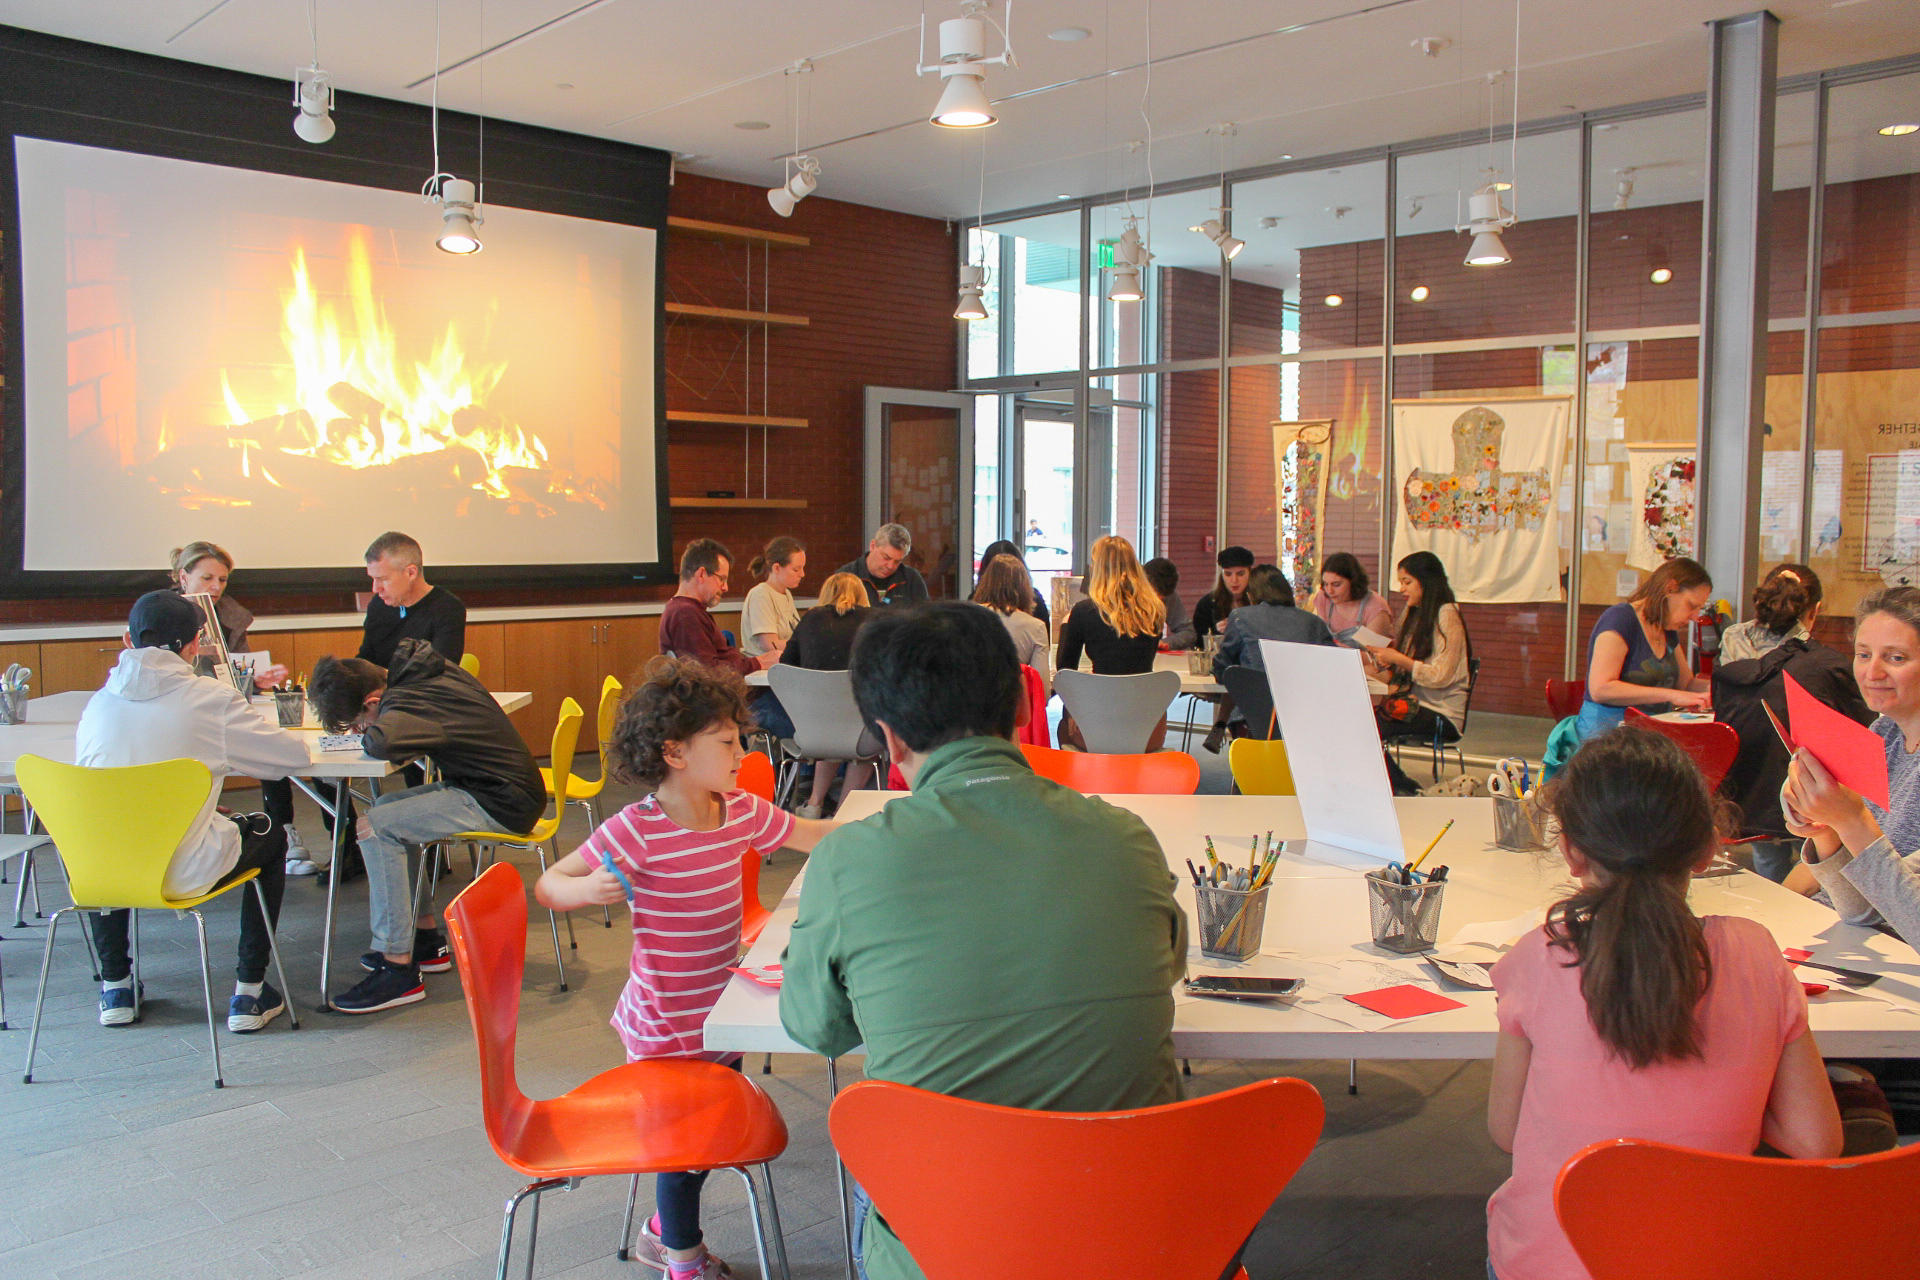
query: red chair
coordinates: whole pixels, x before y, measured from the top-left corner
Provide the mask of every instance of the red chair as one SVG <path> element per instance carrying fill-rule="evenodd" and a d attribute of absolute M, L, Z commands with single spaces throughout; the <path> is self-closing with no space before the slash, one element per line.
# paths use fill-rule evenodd
<path fill-rule="evenodd" d="M 1018 731 L 1017 740 L 1024 745 L 1028 744 L 1049 748 L 1053 746 L 1052 736 L 1047 713 L 1049 695 L 1044 682 L 1036 669 L 1022 663 L 1022 676 L 1029 706 L 1029 719 Z"/>
<path fill-rule="evenodd" d="M 1586 685 L 1585 680 L 1566 680 L 1549 678 L 1545 685 L 1545 698 L 1551 716 L 1556 722 L 1578 714 L 1585 699 Z"/>
<path fill-rule="evenodd" d="M 1920 1145 L 1862 1157 L 1827 1160 L 1793 1160 L 1703 1152 L 1639 1139 L 1595 1143 L 1575 1155 L 1561 1170 L 1555 1188 L 1555 1209 L 1563 1230 L 1595 1280 L 1644 1280 L 1649 1277 L 1684 1277 L 1688 1280 L 1752 1280 L 1756 1277 L 1791 1277 L 1795 1280 L 1913 1280 L 1920 1275 L 1920 1251 L 1913 1234 L 1914 1206 L 1920 1202 Z"/>
<path fill-rule="evenodd" d="M 1732 766 L 1739 749 L 1738 733 L 1730 726 L 1716 721 L 1672 722 L 1648 716 L 1634 708 L 1626 708 L 1626 723 L 1649 729 L 1673 740 L 1693 759 L 1707 779 L 1710 790 L 1716 790 Z"/>
<path fill-rule="evenodd" d="M 1152 1276 L 1175 1280 L 1216 1280 L 1310 1153 L 1322 1129 L 1325 1108 L 1314 1086 L 1298 1079 L 1275 1078 L 1201 1098 L 1140 1110 L 1094 1113 L 1036 1111 L 960 1099 L 888 1082 L 863 1081 L 839 1093 L 828 1117 L 835 1148 L 929 1280 L 968 1280 L 1004 1269 L 1008 1240 L 1048 1247 L 1047 1273 L 1065 1280 L 1106 1280 L 1126 1276 Z"/>
<path fill-rule="evenodd" d="M 1098 754 L 1022 744 L 1021 749 L 1035 773 L 1086 794 L 1145 794 L 1194 795 L 1201 777 L 1198 762 L 1186 753 L 1171 750 L 1137 754 Z"/>
<path fill-rule="evenodd" d="M 748 1169 L 758 1164 L 766 1181 L 767 1212 L 783 1276 L 788 1270 L 768 1163 L 785 1150 L 788 1138 L 785 1122 L 771 1100 L 744 1075 L 714 1062 L 679 1058 L 641 1060 L 604 1071 L 560 1097 L 535 1101 L 520 1091 L 515 1074 L 515 1048 L 527 933 L 526 889 L 516 868 L 497 862 L 466 887 L 446 909 L 447 926 L 477 1042 L 484 1125 L 496 1155 L 513 1170 L 535 1179 L 507 1201 L 496 1275 L 505 1280 L 517 1209 L 523 1200 L 533 1197 L 527 1264 L 529 1276 L 537 1243 L 539 1196 L 589 1176 L 633 1176 L 618 1256 L 628 1257 L 640 1174 L 728 1168 L 743 1177 L 752 1214 L 761 1275 L 771 1275 L 759 1193 Z"/>
<path fill-rule="evenodd" d="M 742 898 L 742 944 L 750 947 L 758 938 L 771 914 L 760 902 L 758 885 L 763 856 L 759 850 L 750 848 L 743 853 L 741 862 Z M 754 752 L 744 758 L 736 780 L 737 787 L 772 802 L 775 784 L 775 772 L 770 759 L 764 753 Z"/>

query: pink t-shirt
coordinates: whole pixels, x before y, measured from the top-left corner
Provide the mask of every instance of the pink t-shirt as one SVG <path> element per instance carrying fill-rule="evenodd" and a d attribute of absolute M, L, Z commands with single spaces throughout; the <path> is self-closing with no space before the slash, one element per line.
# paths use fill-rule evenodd
<path fill-rule="evenodd" d="M 711 831 L 690 831 L 672 822 L 652 796 L 621 810 L 592 833 L 579 851 L 593 869 L 611 860 L 633 883 L 632 917 L 634 940 L 629 977 L 610 1020 L 632 1059 L 690 1056 L 722 1061 L 738 1055 L 703 1050 L 701 1025 L 729 980 L 728 967 L 738 960 L 742 911 L 741 858 L 748 848 L 769 852 L 784 845 L 792 829 L 794 817 L 752 793 L 736 790 L 725 795 L 722 825 Z"/>
<path fill-rule="evenodd" d="M 1750 1154 L 1756 1147 L 1781 1050 L 1808 1029 L 1804 992 L 1767 929 L 1753 920 L 1711 915 L 1702 920 L 1712 964 L 1711 984 L 1697 1012 L 1704 1057 L 1634 1069 L 1612 1056 L 1589 1022 L 1576 968 L 1566 966 L 1570 951 L 1548 945 L 1544 927 L 1527 934 L 1493 967 L 1500 1029 L 1529 1039 L 1532 1049 L 1514 1142 L 1512 1175 L 1491 1197 L 1488 1208 L 1489 1256 L 1502 1280 L 1590 1280 L 1558 1224 L 1551 1199 L 1559 1170 L 1572 1155 L 1593 1142 L 1632 1136 L 1724 1153 Z"/>

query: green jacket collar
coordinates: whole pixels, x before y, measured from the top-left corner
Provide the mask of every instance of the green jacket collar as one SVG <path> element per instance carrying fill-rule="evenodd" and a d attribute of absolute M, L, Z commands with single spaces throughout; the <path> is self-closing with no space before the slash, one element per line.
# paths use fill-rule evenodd
<path fill-rule="evenodd" d="M 938 746 L 927 756 L 911 788 L 916 794 L 951 785 L 967 785 L 976 779 L 997 774 L 1031 774 L 1031 768 L 1017 745 L 1007 740 L 988 736 L 977 736 L 958 740 Z"/>

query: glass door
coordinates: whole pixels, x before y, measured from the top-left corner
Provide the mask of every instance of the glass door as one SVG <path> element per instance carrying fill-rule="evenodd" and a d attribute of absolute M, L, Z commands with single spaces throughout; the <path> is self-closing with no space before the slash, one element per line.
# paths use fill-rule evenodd
<path fill-rule="evenodd" d="M 866 475 L 864 482 L 864 542 L 881 523 L 896 522 L 909 529 L 913 546 L 906 561 L 922 574 L 934 599 L 962 598 L 971 592 L 972 578 L 963 567 L 974 521 L 973 434 L 969 417 L 974 397 L 965 394 L 882 387 L 865 388 Z"/>

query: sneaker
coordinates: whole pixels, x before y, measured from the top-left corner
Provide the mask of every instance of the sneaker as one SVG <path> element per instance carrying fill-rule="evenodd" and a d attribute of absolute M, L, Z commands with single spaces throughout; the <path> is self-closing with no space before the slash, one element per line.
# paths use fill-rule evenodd
<path fill-rule="evenodd" d="M 412 965 L 396 966 L 382 957 L 379 967 L 351 989 L 332 1000 L 333 1010 L 353 1014 L 369 1013 L 424 1000 L 425 988 L 417 967 Z"/>
<path fill-rule="evenodd" d="M 237 993 L 231 998 L 227 1025 L 231 1033 L 248 1034 L 262 1029 L 285 1010 L 285 998 L 269 983 L 263 983 L 261 994 L 257 997 Z"/>
<path fill-rule="evenodd" d="M 309 850 L 305 847 L 297 830 L 289 826 L 286 830 L 287 844 L 285 859 L 285 874 L 290 877 L 314 876 L 321 868 L 321 864 L 315 862 Z"/>
<path fill-rule="evenodd" d="M 803 804 L 793 811 L 797 818 L 809 820 L 820 820 L 823 816 L 823 805 Z"/>
<path fill-rule="evenodd" d="M 659 1269 L 663 1280 L 672 1280 L 665 1248 L 653 1226 L 654 1218 L 650 1216 L 642 1224 L 639 1236 L 629 1252 L 629 1257 L 643 1266 Z M 702 1268 L 697 1274 L 700 1280 L 734 1280 L 734 1273 L 725 1261 L 709 1252 L 702 1257 Z"/>
<path fill-rule="evenodd" d="M 412 951 L 413 965 L 423 974 L 435 974 L 449 971 L 452 967 L 451 955 L 443 934 L 438 929 L 417 931 Z M 376 950 L 361 954 L 359 961 L 362 968 L 369 972 L 376 972 L 384 960 L 384 955 Z"/>
<path fill-rule="evenodd" d="M 129 987 L 101 987 L 99 999 L 99 1023 L 103 1026 L 118 1026 L 131 1024 L 135 1019 L 135 992 Z"/>
<path fill-rule="evenodd" d="M 702 1252 L 697 1270 L 677 1271 L 669 1264 L 663 1264 L 662 1280 L 679 1280 L 684 1276 L 688 1280 L 735 1280 L 735 1274 L 725 1261 L 710 1252 Z"/>
<path fill-rule="evenodd" d="M 1826 1063 L 1827 1072 L 1842 1121 L 1843 1135 L 1843 1157 L 1850 1157 L 1890 1150 L 1897 1145 L 1898 1133 L 1891 1110 L 1884 1093 L 1873 1075 L 1864 1068 L 1852 1063 L 1835 1061 Z"/>
<path fill-rule="evenodd" d="M 1222 725 L 1215 725 L 1204 738 L 1202 743 L 1203 749 L 1212 754 L 1219 754 L 1226 737 L 1226 727 Z"/>

